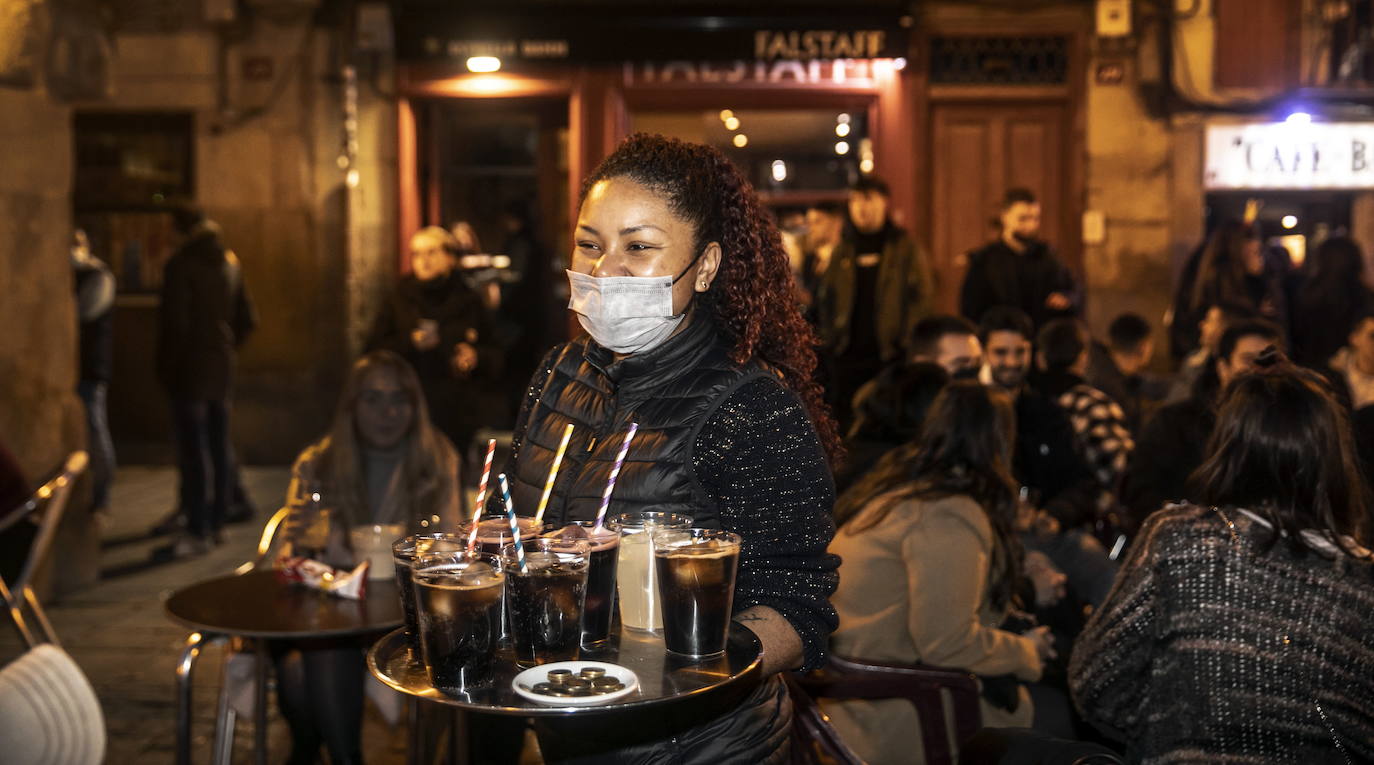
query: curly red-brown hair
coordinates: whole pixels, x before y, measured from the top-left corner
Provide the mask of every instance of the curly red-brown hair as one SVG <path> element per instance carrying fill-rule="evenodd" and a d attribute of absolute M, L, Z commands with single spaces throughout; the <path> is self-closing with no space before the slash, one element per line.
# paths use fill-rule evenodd
<path fill-rule="evenodd" d="M 642 133 L 629 136 L 584 182 L 582 197 L 599 181 L 623 176 L 664 195 L 670 209 L 696 229 L 695 251 L 699 253 L 711 242 L 718 242 L 722 252 L 721 264 L 711 288 L 697 297 L 701 307 L 710 311 L 733 344 L 731 359 L 740 365 L 755 357 L 781 371 L 785 385 L 802 400 L 833 465 L 842 455 L 839 434 L 816 377 L 818 339 L 812 327 L 803 317 L 795 300 L 792 274 L 775 222 L 759 201 L 751 184 L 726 156 L 713 147 Z"/>

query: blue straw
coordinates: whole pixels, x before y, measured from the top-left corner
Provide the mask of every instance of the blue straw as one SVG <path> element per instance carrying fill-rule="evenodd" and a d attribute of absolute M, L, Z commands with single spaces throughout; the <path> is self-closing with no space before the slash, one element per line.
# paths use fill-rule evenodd
<path fill-rule="evenodd" d="M 508 482 L 505 474 L 501 473 L 498 477 L 508 518 L 510 523 L 513 536 L 513 542 L 519 567 L 522 573 L 527 571 L 526 557 L 521 538 L 519 523 L 511 498 Z"/>

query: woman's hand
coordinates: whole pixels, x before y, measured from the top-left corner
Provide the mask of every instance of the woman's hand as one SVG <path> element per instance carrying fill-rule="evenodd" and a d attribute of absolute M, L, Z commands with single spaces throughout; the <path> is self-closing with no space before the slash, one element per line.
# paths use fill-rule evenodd
<path fill-rule="evenodd" d="M 1040 626 L 1033 628 L 1022 635 L 1030 640 L 1035 647 L 1037 654 L 1043 662 L 1058 657 L 1054 647 L 1055 640 L 1048 626 Z"/>

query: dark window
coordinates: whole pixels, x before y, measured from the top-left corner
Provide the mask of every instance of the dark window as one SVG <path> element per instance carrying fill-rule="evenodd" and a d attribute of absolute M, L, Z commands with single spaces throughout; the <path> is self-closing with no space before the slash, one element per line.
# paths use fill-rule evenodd
<path fill-rule="evenodd" d="M 1067 83 L 1070 45 L 1067 36 L 1004 37 L 936 37 L 931 40 L 930 81 L 935 84 L 1004 85 L 1058 85 Z"/>
<path fill-rule="evenodd" d="M 94 254 L 107 262 L 114 271 L 121 292 L 154 292 L 160 285 L 162 267 L 173 248 L 171 218 L 167 211 L 170 202 L 194 199 L 194 132 L 192 115 L 184 113 L 115 113 L 93 112 L 73 115 L 74 157 L 73 201 L 75 225 L 86 231 Z"/>

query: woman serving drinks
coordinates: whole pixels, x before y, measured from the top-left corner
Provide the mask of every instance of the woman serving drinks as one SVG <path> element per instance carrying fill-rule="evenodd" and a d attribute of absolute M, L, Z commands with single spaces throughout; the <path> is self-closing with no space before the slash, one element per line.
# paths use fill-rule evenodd
<path fill-rule="evenodd" d="M 777 230 L 739 170 L 715 149 L 656 136 L 629 137 L 586 181 L 574 238 L 570 306 L 588 334 L 551 350 L 534 374 L 517 421 L 508 473 L 515 507 L 528 515 L 538 504 L 567 424 L 575 426 L 543 518 L 546 528 L 596 518 L 606 484 L 631 423 L 639 428 L 620 469 L 610 513 L 653 510 L 691 516 L 695 527 L 725 530 L 741 537 L 733 612 L 761 641 L 765 674 L 819 665 L 837 618 L 827 599 L 836 587 L 838 559 L 824 552 L 834 529 L 830 514 L 834 496 L 830 465 L 839 441 L 813 375 L 815 338 L 793 301 L 791 276 Z M 753 762 L 781 761 L 786 755 L 790 710 L 781 680 L 773 676 L 735 709 L 664 741 L 613 741 L 589 758 L 600 762 L 685 757 L 691 762 L 721 760 L 723 755 Z M 587 743 L 540 739 L 546 759 L 567 759 L 563 747 L 587 757 Z"/>

